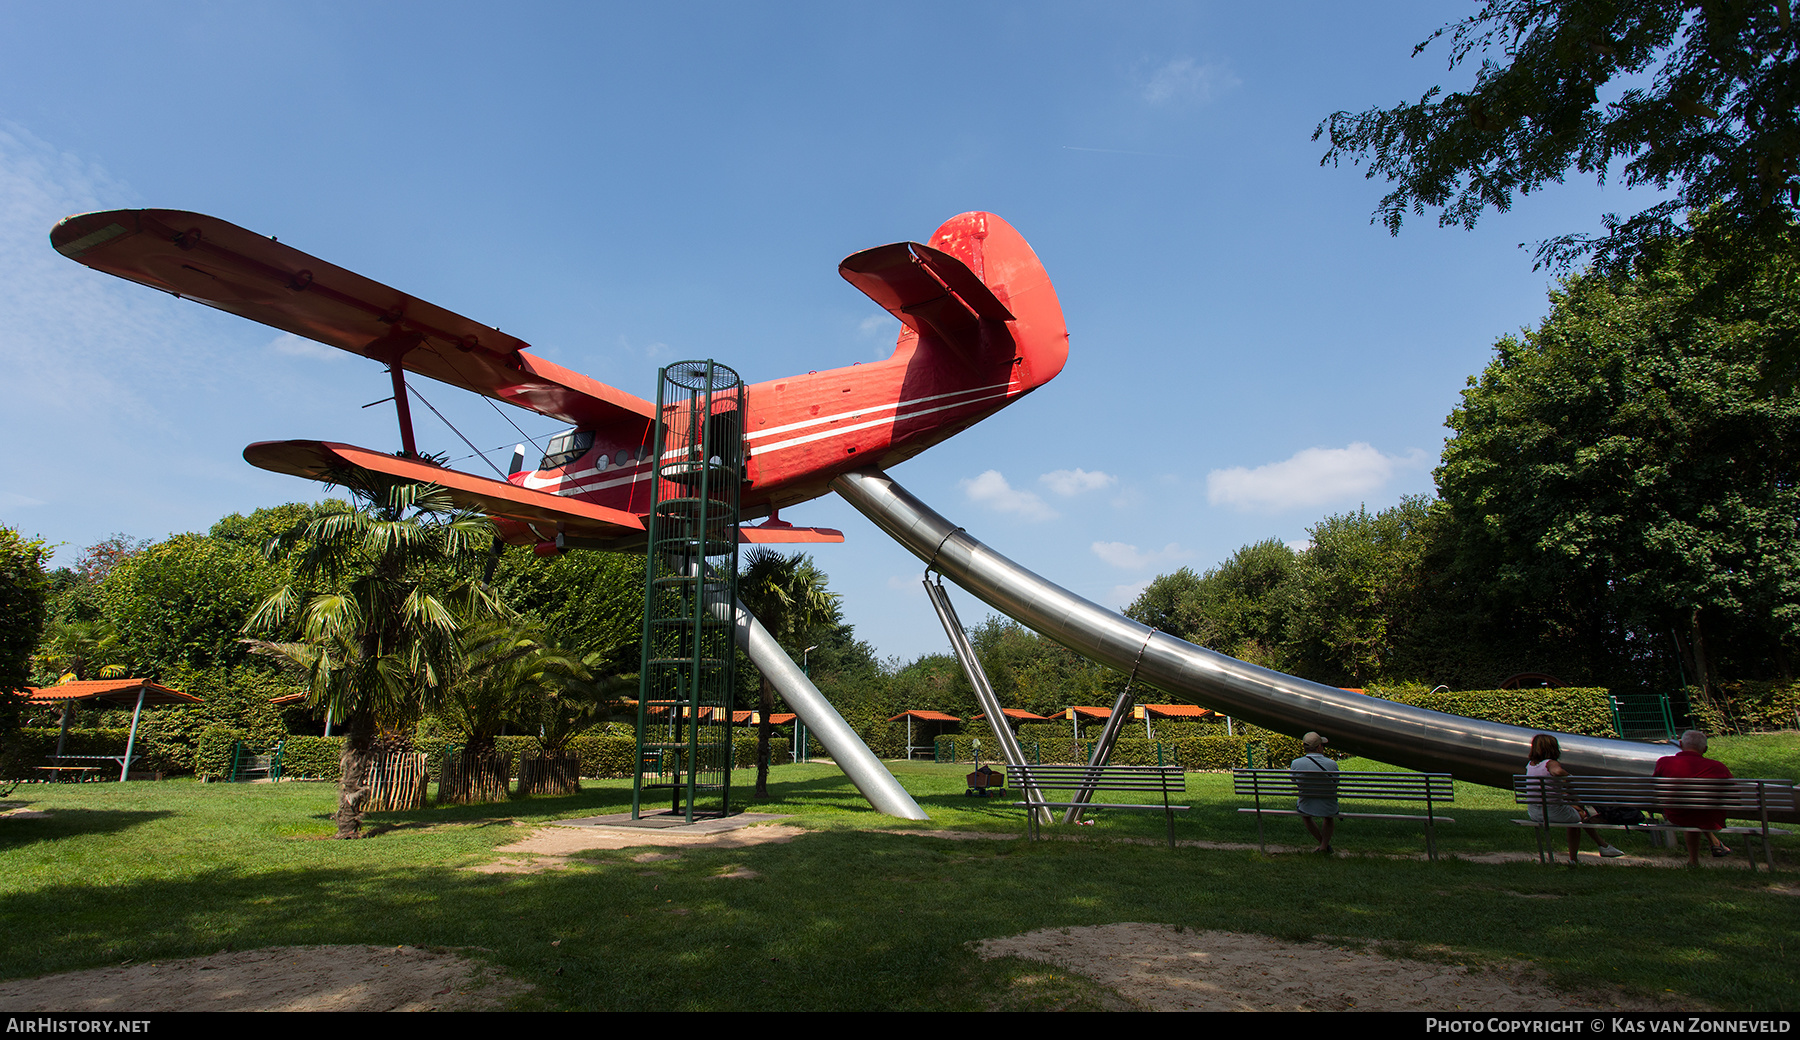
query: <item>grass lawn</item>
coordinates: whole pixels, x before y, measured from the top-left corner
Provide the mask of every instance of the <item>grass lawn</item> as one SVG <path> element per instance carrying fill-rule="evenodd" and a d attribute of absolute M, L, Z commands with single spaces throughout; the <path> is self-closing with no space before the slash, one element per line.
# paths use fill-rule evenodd
<path fill-rule="evenodd" d="M 1421 831 L 1400 823 L 1349 821 L 1339 829 L 1337 858 L 1163 846 L 1161 814 L 1112 812 L 1063 841 L 958 841 L 881 832 L 942 829 L 1023 833 L 1022 814 L 1003 802 L 963 798 L 962 766 L 893 763 L 897 775 L 934 819 L 922 825 L 875 815 L 830 764 L 777 766 L 769 799 L 746 808 L 788 814 L 811 832 L 791 842 L 734 849 L 683 849 L 676 859 L 637 864 L 633 850 L 589 852 L 571 868 L 528 875 L 463 871 L 546 821 L 628 810 L 629 781 L 591 781 L 580 795 L 370 816 L 382 833 L 362 842 L 327 842 L 335 790 L 328 784 L 204 785 L 188 782 L 22 786 L 13 795 L 52 817 L 0 820 L 0 978 L 286 944 L 353 943 L 463 947 L 539 987 L 525 1006 L 550 1009 L 960 1009 L 1100 1006 L 1094 988 L 1064 975 L 1050 988 L 1027 962 L 979 962 L 966 943 L 1048 927 L 1137 921 L 1374 945 L 1393 953 L 1471 963 L 1528 958 L 1563 986 L 1622 985 L 1643 993 L 1675 992 L 1727 1009 L 1792 1010 L 1800 904 L 1800 838 L 1777 841 L 1778 874 L 1594 864 L 1577 869 L 1393 857 L 1422 850 Z M 1439 830 L 1440 850 L 1451 855 L 1533 849 L 1508 793 L 1459 783 L 1453 825 Z M 1178 838 L 1254 843 L 1255 822 L 1236 812 L 1228 775 L 1192 774 Z M 1800 737 L 1720 738 L 1713 751 L 1741 775 L 1796 776 Z M 1306 842 L 1298 821 L 1270 824 L 1270 840 L 1297 847 Z M 717 877 L 743 867 L 755 878 Z M 1650 852 L 1635 834 L 1629 852 Z"/>

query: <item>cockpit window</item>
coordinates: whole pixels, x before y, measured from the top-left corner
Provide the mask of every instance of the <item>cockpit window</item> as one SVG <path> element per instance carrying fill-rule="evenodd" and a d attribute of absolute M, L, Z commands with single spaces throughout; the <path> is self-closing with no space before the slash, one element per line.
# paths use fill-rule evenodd
<path fill-rule="evenodd" d="M 548 470 L 561 468 L 575 461 L 593 447 L 595 436 L 593 431 L 581 430 L 571 430 L 553 437 L 549 442 L 546 453 L 539 464 L 539 470 Z"/>

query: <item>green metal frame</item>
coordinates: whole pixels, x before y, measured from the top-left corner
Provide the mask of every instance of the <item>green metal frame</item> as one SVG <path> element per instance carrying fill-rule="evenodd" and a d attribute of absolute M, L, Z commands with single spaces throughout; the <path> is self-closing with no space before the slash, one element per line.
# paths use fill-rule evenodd
<path fill-rule="evenodd" d="M 735 616 L 739 501 L 744 459 L 743 436 L 744 386 L 733 370 L 709 360 L 681 362 L 660 370 L 643 624 L 633 818 L 642 818 L 646 791 L 670 791 L 670 810 L 691 822 L 697 817 L 729 814 L 735 674 Z"/>

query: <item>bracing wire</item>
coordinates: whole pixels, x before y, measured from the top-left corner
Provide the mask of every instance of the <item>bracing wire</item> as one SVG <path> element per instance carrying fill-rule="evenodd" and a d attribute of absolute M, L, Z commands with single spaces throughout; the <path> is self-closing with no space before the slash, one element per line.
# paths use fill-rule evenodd
<path fill-rule="evenodd" d="M 506 475 L 453 424 L 413 387 L 407 382 L 407 389 L 423 403 L 471 449 L 477 455 L 494 470 L 501 480 L 506 480 Z"/>

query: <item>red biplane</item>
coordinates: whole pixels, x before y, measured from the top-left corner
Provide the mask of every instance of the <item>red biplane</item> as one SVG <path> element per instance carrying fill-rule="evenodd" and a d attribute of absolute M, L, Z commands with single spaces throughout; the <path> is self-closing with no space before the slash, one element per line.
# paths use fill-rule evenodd
<path fill-rule="evenodd" d="M 493 515 L 505 540 L 549 551 L 565 547 L 642 549 L 649 502 L 655 405 L 535 356 L 516 338 L 221 220 L 189 212 L 151 209 L 99 212 L 68 217 L 50 233 L 56 250 L 85 265 L 373 359 L 389 367 L 403 446 L 397 455 L 334 442 L 290 440 L 251 444 L 244 458 L 262 468 L 314 479 L 355 468 L 444 486 L 460 505 Z M 1067 357 L 1067 335 L 1058 298 L 1034 251 L 1008 223 L 989 213 L 971 212 L 951 218 L 924 244 L 903 242 L 858 252 L 838 265 L 843 277 L 904 323 L 888 360 L 748 385 L 744 419 L 747 456 L 740 515 L 768 522 L 740 528 L 745 542 L 842 541 L 841 532 L 785 524 L 777 510 L 823 495 L 833 477 L 852 468 L 897 464 L 990 415 L 1058 375 Z M 573 427 L 552 438 L 537 469 L 526 471 L 518 458 L 507 481 L 445 469 L 419 457 L 412 432 L 405 374 L 415 373 L 558 419 Z"/>

